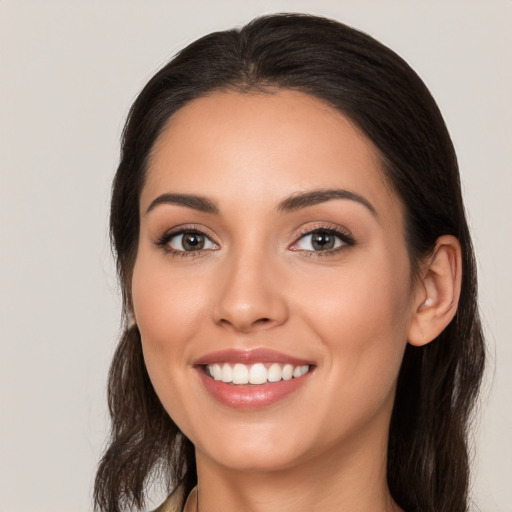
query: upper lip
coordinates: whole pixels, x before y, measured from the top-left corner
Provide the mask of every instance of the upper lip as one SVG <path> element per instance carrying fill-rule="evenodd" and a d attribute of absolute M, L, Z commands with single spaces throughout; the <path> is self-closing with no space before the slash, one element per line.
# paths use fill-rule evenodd
<path fill-rule="evenodd" d="M 228 349 L 212 352 L 200 357 L 193 362 L 194 365 L 209 365 L 217 363 L 230 363 L 234 364 L 239 363 L 248 365 L 258 363 L 278 363 L 291 364 L 295 366 L 309 365 L 314 364 L 310 361 L 299 358 L 270 349 L 266 348 L 257 348 L 253 349 Z"/>

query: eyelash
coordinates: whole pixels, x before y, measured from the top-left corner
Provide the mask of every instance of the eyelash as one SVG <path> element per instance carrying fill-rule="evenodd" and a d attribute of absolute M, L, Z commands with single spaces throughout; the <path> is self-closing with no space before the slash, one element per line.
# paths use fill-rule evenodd
<path fill-rule="evenodd" d="M 320 225 L 312 227 L 306 228 L 300 232 L 292 246 L 297 244 L 300 240 L 309 235 L 320 233 L 334 236 L 342 242 L 341 246 L 323 251 L 313 251 L 309 250 L 293 249 L 294 251 L 302 253 L 308 257 L 314 258 L 328 256 L 355 245 L 355 240 L 349 232 L 331 226 Z M 174 231 L 172 230 L 164 233 L 155 243 L 156 246 L 160 247 L 173 257 L 197 257 L 212 249 L 205 249 L 194 251 L 189 251 L 172 249 L 168 244 L 175 237 L 186 234 L 195 234 L 203 236 L 216 245 L 218 245 L 214 240 L 201 229 L 194 226 L 186 226 Z"/>
<path fill-rule="evenodd" d="M 312 228 L 308 227 L 301 231 L 293 245 L 295 245 L 302 239 L 309 235 L 317 233 L 331 235 L 337 238 L 342 242 L 341 246 L 323 251 L 302 250 L 298 249 L 295 251 L 302 252 L 306 257 L 318 258 L 332 255 L 355 245 L 355 240 L 348 230 L 343 230 L 340 228 L 335 228 L 331 226 L 323 225 L 317 225 Z"/>
<path fill-rule="evenodd" d="M 195 226 L 187 226 L 166 232 L 154 243 L 163 249 L 167 253 L 173 257 L 197 257 L 204 253 L 204 250 L 190 251 L 172 249 L 168 244 L 171 240 L 179 235 L 190 234 L 195 234 L 200 235 L 211 241 L 216 245 L 219 245 L 211 239 L 213 238 L 208 235 L 201 229 Z"/>

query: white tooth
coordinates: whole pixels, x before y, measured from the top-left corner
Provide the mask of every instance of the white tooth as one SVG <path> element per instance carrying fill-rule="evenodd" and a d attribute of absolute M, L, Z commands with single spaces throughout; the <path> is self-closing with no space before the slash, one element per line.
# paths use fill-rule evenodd
<path fill-rule="evenodd" d="M 250 384 L 263 384 L 267 382 L 267 371 L 264 365 L 260 363 L 258 363 L 251 366 L 249 372 L 248 376 L 248 380 Z"/>
<path fill-rule="evenodd" d="M 301 372 L 301 376 L 306 374 L 307 372 L 308 374 L 309 369 L 309 365 L 304 365 L 300 367 Z"/>
<path fill-rule="evenodd" d="M 293 367 L 291 364 L 287 364 L 283 367 L 282 374 L 282 379 L 286 381 L 291 379 L 293 375 Z"/>
<path fill-rule="evenodd" d="M 222 369 L 220 365 L 218 364 L 209 365 L 210 373 L 216 381 L 221 381 L 222 379 Z"/>
<path fill-rule="evenodd" d="M 232 374 L 233 378 L 233 383 L 236 384 L 248 384 L 249 380 L 248 381 L 249 373 L 247 367 L 242 364 L 238 363 L 234 365 Z"/>
<path fill-rule="evenodd" d="M 268 368 L 267 373 L 267 380 L 270 382 L 277 382 L 281 380 L 282 376 L 282 371 L 281 367 L 278 363 L 274 363 Z"/>
<path fill-rule="evenodd" d="M 293 377 L 296 378 L 300 377 L 302 375 L 301 372 L 301 367 L 299 366 L 295 367 L 294 366 L 293 373 Z"/>
<path fill-rule="evenodd" d="M 232 382 L 233 378 L 233 371 L 231 367 L 228 363 L 225 363 L 222 368 L 222 370 L 221 381 L 227 383 Z"/>

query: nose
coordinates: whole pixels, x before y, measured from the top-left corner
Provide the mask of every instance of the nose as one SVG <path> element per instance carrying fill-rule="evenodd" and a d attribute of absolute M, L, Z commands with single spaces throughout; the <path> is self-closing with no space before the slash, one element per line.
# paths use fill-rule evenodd
<path fill-rule="evenodd" d="M 285 323 L 288 318 L 288 309 L 285 297 L 285 288 L 281 282 L 279 265 L 272 261 L 273 260 L 260 250 L 259 254 L 233 254 L 218 277 L 220 285 L 214 309 L 214 320 L 218 325 L 244 333 L 268 329 Z"/>

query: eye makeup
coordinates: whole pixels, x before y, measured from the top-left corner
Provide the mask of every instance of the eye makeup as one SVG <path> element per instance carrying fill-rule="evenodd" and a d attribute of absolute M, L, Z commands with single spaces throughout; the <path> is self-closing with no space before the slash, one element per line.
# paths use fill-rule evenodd
<path fill-rule="evenodd" d="M 355 241 L 353 235 L 347 230 L 338 226 L 334 227 L 328 224 L 316 224 L 313 226 L 309 225 L 301 230 L 295 242 L 289 248 L 290 250 L 300 252 L 309 257 L 322 257 L 332 255 L 355 245 Z M 309 244 L 313 249 L 305 248 Z M 307 241 L 308 237 L 311 240 Z"/>
<path fill-rule="evenodd" d="M 162 248 L 165 252 L 174 257 L 196 257 L 203 254 L 207 251 L 219 250 L 220 245 L 213 241 L 211 235 L 205 233 L 205 230 L 195 225 L 184 225 L 164 232 L 154 243 L 157 247 Z M 181 249 L 177 248 L 176 245 L 181 245 Z M 182 240 L 177 240 L 180 236 Z"/>
<path fill-rule="evenodd" d="M 334 226 L 324 223 L 308 225 L 298 232 L 293 243 L 287 248 L 291 251 L 298 252 L 309 257 L 323 257 L 333 255 L 356 244 L 351 232 L 338 226 Z M 163 249 L 168 254 L 174 257 L 195 257 L 203 255 L 207 252 L 219 250 L 220 246 L 204 227 L 191 224 L 170 229 L 157 238 L 154 245 Z"/>

